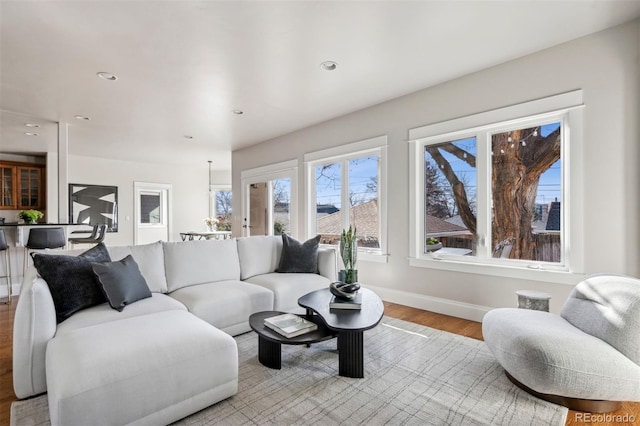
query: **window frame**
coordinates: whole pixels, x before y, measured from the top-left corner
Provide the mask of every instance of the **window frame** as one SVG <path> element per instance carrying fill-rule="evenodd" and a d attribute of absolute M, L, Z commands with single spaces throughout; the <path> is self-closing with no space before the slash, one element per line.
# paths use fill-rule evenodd
<path fill-rule="evenodd" d="M 583 203 L 583 190 L 581 185 L 570 184 L 583 182 L 582 159 L 582 131 L 583 111 L 582 90 L 567 93 L 409 130 L 410 170 L 410 233 L 409 262 L 411 266 L 515 278 L 530 279 L 571 284 L 584 277 L 583 220 L 581 215 Z M 561 264 L 513 259 L 497 259 L 491 257 L 491 138 L 493 134 L 552 121 L 561 121 L 563 140 L 561 149 L 562 169 L 561 181 L 563 197 L 562 228 L 563 251 Z M 426 213 L 424 188 L 425 164 L 425 146 L 462 139 L 476 136 L 477 151 L 476 166 L 477 179 L 477 217 L 476 256 L 437 255 L 424 252 L 425 218 Z"/>
<path fill-rule="evenodd" d="M 341 206 L 349 205 L 349 161 L 370 156 L 378 156 L 378 217 L 380 241 L 380 249 L 358 247 L 358 259 L 363 261 L 388 262 L 387 213 L 387 135 L 376 137 L 346 144 L 336 147 L 304 154 L 305 174 L 305 215 L 306 239 L 316 235 L 316 167 L 327 164 L 336 163 L 341 163 Z M 344 230 L 349 227 L 350 214 L 341 214 L 341 225 Z"/>
<path fill-rule="evenodd" d="M 249 219 L 245 224 L 250 226 L 250 221 L 249 216 L 250 196 L 249 185 L 256 183 L 268 182 L 268 197 L 267 204 L 273 206 L 273 188 L 272 181 L 280 179 L 290 179 L 291 183 L 290 206 L 290 235 L 298 239 L 298 160 L 294 159 L 252 169 L 241 171 L 241 207 L 243 218 Z M 273 235 L 273 227 L 272 208 L 267 211 L 269 225 L 267 228 L 268 235 Z M 250 235 L 249 230 L 243 226 L 242 235 L 246 236 Z"/>

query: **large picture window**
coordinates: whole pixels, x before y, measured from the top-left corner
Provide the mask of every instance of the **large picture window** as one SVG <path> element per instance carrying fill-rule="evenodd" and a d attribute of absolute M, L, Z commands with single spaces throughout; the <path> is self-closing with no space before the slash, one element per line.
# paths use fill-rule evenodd
<path fill-rule="evenodd" d="M 466 268 L 458 265 L 470 264 L 555 271 L 578 272 L 582 269 L 582 249 L 569 250 L 571 235 L 577 243 L 581 220 L 578 211 L 582 199 L 581 190 L 568 184 L 580 176 L 578 140 L 581 136 L 581 92 L 568 94 L 412 130 L 411 135 L 426 135 L 412 140 L 413 191 L 412 198 L 415 214 L 412 221 L 412 263 L 417 266 L 433 266 L 432 261 L 451 261 L 447 269 Z M 573 166 L 573 175 L 569 171 L 570 161 Z M 530 115 L 522 115 L 527 110 L 531 111 Z M 556 108 L 564 103 L 565 108 Z"/>
<path fill-rule="evenodd" d="M 308 175 L 308 227 L 310 236 L 321 234 L 321 244 L 338 244 L 342 230 L 351 226 L 356 228 L 358 247 L 361 252 L 376 255 L 386 253 L 384 194 L 386 174 L 385 160 L 386 146 L 386 136 L 312 154 L 305 156 Z"/>

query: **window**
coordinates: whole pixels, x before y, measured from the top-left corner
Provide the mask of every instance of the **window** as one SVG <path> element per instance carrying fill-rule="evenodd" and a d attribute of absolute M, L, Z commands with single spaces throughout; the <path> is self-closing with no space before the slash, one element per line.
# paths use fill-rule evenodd
<path fill-rule="evenodd" d="M 356 228 L 359 251 L 375 255 L 386 254 L 385 221 L 386 208 L 384 208 L 386 171 L 386 136 L 305 155 L 307 168 L 308 198 L 307 204 L 308 232 L 309 237 L 320 233 L 322 244 L 338 244 L 342 230 L 351 226 Z"/>
<path fill-rule="evenodd" d="M 273 235 L 290 234 L 291 230 L 290 202 L 291 196 L 291 178 L 282 178 L 271 181 L 273 198 L 272 196 L 273 231 Z"/>
<path fill-rule="evenodd" d="M 221 188 L 217 189 L 213 189 L 213 217 L 216 217 L 219 221 L 216 228 L 221 231 L 231 231 L 232 219 L 232 191 L 227 188 Z"/>
<path fill-rule="evenodd" d="M 161 194 L 158 192 L 148 192 L 140 192 L 140 211 L 141 215 L 140 220 L 140 224 L 158 224 L 162 223 L 161 212 Z"/>
<path fill-rule="evenodd" d="M 574 186 L 569 194 L 570 181 L 581 182 L 579 165 L 581 128 L 581 91 L 412 130 L 412 204 L 415 215 L 412 219 L 411 263 L 416 266 L 436 267 L 433 261 L 445 261 L 445 269 L 467 270 L 462 264 L 506 267 L 579 273 L 582 269 L 582 249 L 568 250 L 571 236 L 577 238 L 571 229 L 580 230 L 582 220 L 577 213 L 581 200 L 581 191 Z M 484 273 L 497 273 L 497 269 L 485 269 Z M 577 209 L 570 215 L 572 204 Z"/>

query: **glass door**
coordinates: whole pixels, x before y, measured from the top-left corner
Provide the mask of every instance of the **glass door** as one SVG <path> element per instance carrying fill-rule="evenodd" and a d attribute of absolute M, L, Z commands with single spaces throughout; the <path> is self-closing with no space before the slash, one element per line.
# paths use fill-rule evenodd
<path fill-rule="evenodd" d="M 252 170 L 241 174 L 243 193 L 242 197 L 243 203 L 243 236 L 270 235 L 280 235 L 285 233 L 297 237 L 297 167 L 292 167 L 268 173 L 262 173 L 252 176 Z M 259 171 L 264 172 L 263 167 Z"/>

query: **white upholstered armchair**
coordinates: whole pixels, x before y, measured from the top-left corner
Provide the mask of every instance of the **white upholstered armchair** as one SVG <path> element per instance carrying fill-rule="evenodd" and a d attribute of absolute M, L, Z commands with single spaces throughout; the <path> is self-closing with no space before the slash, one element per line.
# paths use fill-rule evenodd
<path fill-rule="evenodd" d="M 593 412 L 607 412 L 616 410 L 623 401 L 640 401 L 640 279 L 611 275 L 597 275 L 584 280 L 575 287 L 564 305 L 559 316 L 547 312 L 510 308 L 495 309 L 486 314 L 483 320 L 483 334 L 486 344 L 505 370 L 510 380 L 523 389 L 536 396 L 575 410 Z"/>

